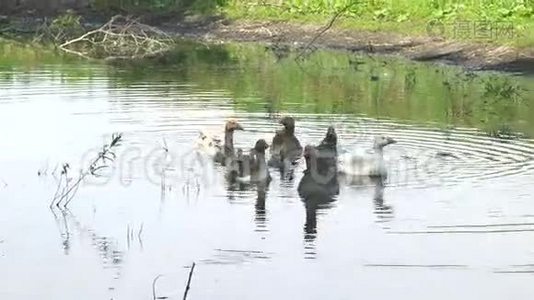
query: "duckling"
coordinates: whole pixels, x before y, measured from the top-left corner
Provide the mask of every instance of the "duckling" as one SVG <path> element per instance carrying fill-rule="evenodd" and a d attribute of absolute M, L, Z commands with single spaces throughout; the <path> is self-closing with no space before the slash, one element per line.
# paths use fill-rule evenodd
<path fill-rule="evenodd" d="M 359 151 L 352 153 L 346 153 L 340 156 L 338 160 L 340 173 L 351 176 L 365 176 L 387 178 L 387 171 L 384 160 L 383 153 L 383 148 L 396 142 L 393 138 L 385 136 L 378 136 L 380 137 L 375 137 L 372 152 L 365 152 Z"/>
<path fill-rule="evenodd" d="M 237 165 L 237 181 L 254 183 L 267 182 L 271 180 L 271 179 L 265 158 L 265 152 L 269 146 L 264 139 L 259 139 L 248 155 L 244 155 L 242 150 L 238 148 Z"/>
<path fill-rule="evenodd" d="M 271 144 L 271 157 L 269 160 L 268 165 L 272 167 L 284 168 L 291 164 L 294 165 L 299 160 L 302 155 L 303 148 L 294 133 L 295 131 L 295 121 L 292 117 L 286 116 L 278 122 L 285 127 L 281 130 L 276 131 Z"/>
<path fill-rule="evenodd" d="M 227 121 L 225 125 L 225 129 L 224 144 L 222 144 L 222 141 L 219 137 L 208 134 L 205 132 L 200 132 L 199 138 L 197 141 L 197 148 L 213 159 L 217 163 L 222 165 L 226 165 L 227 158 L 235 156 L 233 138 L 235 130 L 244 130 L 244 128 L 239 124 L 237 120 L 232 119 Z"/>
<path fill-rule="evenodd" d="M 304 203 L 306 210 L 306 222 L 304 227 L 305 233 L 305 238 L 312 241 L 315 237 L 317 224 L 317 209 L 328 208 L 330 203 L 335 202 L 335 196 L 339 194 L 339 183 L 337 179 L 337 173 L 326 177 L 323 171 L 317 168 L 318 166 L 317 162 L 321 160 L 318 156 L 319 150 L 311 145 L 307 145 L 304 150 L 304 157 L 306 161 L 306 170 L 304 171 L 304 175 L 298 185 L 298 192 Z"/>
<path fill-rule="evenodd" d="M 298 185 L 298 194 L 305 200 L 315 199 L 314 201 L 321 199 L 330 199 L 335 195 L 339 194 L 339 184 L 337 178 L 336 166 L 336 161 L 330 157 L 319 157 L 320 150 L 310 145 L 307 145 L 304 150 L 304 157 L 306 161 L 306 170 L 304 171 L 304 175 Z"/>
<path fill-rule="evenodd" d="M 337 135 L 333 126 L 329 126 L 325 137 L 319 145 L 315 148 L 317 151 L 318 156 L 317 159 L 317 167 L 320 172 L 325 173 L 332 172 L 337 173 L 337 158 L 338 154 L 337 149 Z"/>

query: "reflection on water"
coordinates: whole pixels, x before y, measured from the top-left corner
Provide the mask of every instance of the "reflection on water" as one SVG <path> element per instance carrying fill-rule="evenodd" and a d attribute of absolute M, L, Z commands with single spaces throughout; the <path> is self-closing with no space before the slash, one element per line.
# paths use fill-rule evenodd
<path fill-rule="evenodd" d="M 268 191 L 268 187 L 264 184 L 257 187 L 257 196 L 255 204 L 255 220 L 257 228 L 256 231 L 267 231 L 267 222 L 268 220 L 266 206 L 266 200 Z"/>
<path fill-rule="evenodd" d="M 124 256 L 124 251 L 119 249 L 115 238 L 111 237 L 99 236 L 94 229 L 83 226 L 76 218 L 70 210 L 66 209 L 58 210 L 53 207 L 50 211 L 54 217 L 59 232 L 62 240 L 62 247 L 65 255 L 69 255 L 70 253 L 72 241 L 71 238 L 73 235 L 89 242 L 100 258 L 103 269 L 108 269 L 112 271 L 112 278 L 116 280 L 120 278 Z M 131 238 L 133 239 L 133 233 L 130 238 L 130 233 L 128 229 L 127 239 L 128 237 L 128 249 L 129 247 Z M 108 290 L 113 290 L 116 288 L 112 285 Z M 142 242 L 139 236 L 139 241 L 142 246 Z M 71 231 L 74 230 L 75 234 Z"/>
<path fill-rule="evenodd" d="M 375 192 L 373 197 L 375 208 L 375 213 L 377 216 L 379 222 L 387 222 L 391 220 L 394 216 L 394 208 L 390 205 L 386 204 L 384 198 L 384 192 L 385 186 L 382 180 L 377 180 L 375 184 Z"/>
<path fill-rule="evenodd" d="M 467 73 L 455 68 L 430 66 L 382 58 L 367 58 L 349 54 L 317 51 L 297 67 L 290 52 L 277 56 L 261 47 L 185 45 L 163 61 L 113 66 L 68 61 L 42 52 L 35 60 L 10 59 L 0 52 L 0 204 L 0 299 L 146 299 L 152 297 L 151 283 L 159 274 L 158 295 L 180 298 L 188 273 L 182 266 L 198 263 L 189 295 L 191 299 L 281 298 L 354 299 L 416 298 L 529 299 L 534 291 L 530 285 L 534 253 L 530 242 L 534 228 L 533 186 L 534 172 L 533 112 L 532 78 Z M 300 160 L 289 179 L 271 167 L 272 181 L 256 184 L 226 181 L 225 169 L 199 157 L 192 147 L 200 129 L 222 133 L 225 120 L 236 117 L 247 130 L 235 134 L 235 148 L 249 149 L 259 138 L 271 142 L 280 117 L 289 114 L 296 118 L 296 134 L 303 146 L 319 144 L 331 124 L 336 128 L 339 153 L 371 149 L 374 136 L 389 135 L 399 142 L 383 151 L 389 173 L 386 180 L 334 178 L 319 182 L 307 170 L 305 159 Z M 49 211 L 48 205 L 55 189 L 54 166 L 69 162 L 75 170 L 84 159 L 91 156 L 113 132 L 124 132 L 124 140 L 109 176 L 84 184 L 68 211 Z"/>

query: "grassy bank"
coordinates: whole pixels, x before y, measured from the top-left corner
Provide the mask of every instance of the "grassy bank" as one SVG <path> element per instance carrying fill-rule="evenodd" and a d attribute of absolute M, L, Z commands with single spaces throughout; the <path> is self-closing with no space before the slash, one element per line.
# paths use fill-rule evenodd
<path fill-rule="evenodd" d="M 328 23 L 340 10 L 344 11 L 336 21 L 335 26 L 342 28 L 370 31 L 390 32 L 413 36 L 441 36 L 448 39 L 525 47 L 534 47 L 534 0 L 79 0 L 87 1 L 92 9 L 102 13 L 113 14 L 117 13 L 148 14 L 158 17 L 177 17 L 183 14 L 197 14 L 210 15 L 222 13 L 231 19 L 246 20 L 265 20 L 288 21 L 300 24 L 315 24 L 320 25 Z"/>
<path fill-rule="evenodd" d="M 393 32 L 410 35 L 438 35 L 449 39 L 475 41 L 524 47 L 534 47 L 534 0 L 482 0 L 462 1 L 440 0 L 369 0 L 365 1 L 343 0 L 294 0 L 290 1 L 270 0 L 227 0 L 221 8 L 229 17 L 239 19 L 276 20 L 322 24 L 327 23 L 340 9 L 347 8 L 336 24 L 339 27 L 364 30 Z"/>

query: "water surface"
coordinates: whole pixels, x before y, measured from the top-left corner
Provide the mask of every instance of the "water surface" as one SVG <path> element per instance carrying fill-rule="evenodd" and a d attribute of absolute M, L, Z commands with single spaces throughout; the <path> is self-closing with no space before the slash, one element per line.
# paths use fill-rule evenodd
<path fill-rule="evenodd" d="M 360 56 L 348 53 L 317 52 L 298 64 L 290 56 L 247 45 L 208 46 L 186 44 L 166 58 L 132 65 L 107 65 L 73 60 L 44 53 L 29 53 L 4 45 L 0 60 L 0 232 L 0 299 L 151 299 L 153 279 L 162 274 L 156 285 L 157 296 L 181 299 L 191 263 L 196 262 L 189 299 L 503 299 L 529 299 L 534 292 L 531 282 L 534 274 L 534 142 L 533 79 L 488 73 L 467 73 L 457 68 L 413 63 L 395 59 Z M 399 141 L 386 150 L 390 175 L 384 189 L 369 182 L 342 186 L 340 194 L 328 203 L 313 206 L 301 200 L 296 190 L 305 165 L 299 164 L 293 180 L 281 179 L 276 170 L 265 196 L 254 189 L 228 188 L 221 168 L 203 168 L 190 163 L 195 158 L 192 148 L 199 130 L 221 132 L 225 120 L 236 117 L 247 130 L 236 135 L 236 145 L 248 149 L 259 137 L 271 141 L 279 117 L 288 113 L 297 119 L 297 134 L 303 144 L 318 144 L 331 124 L 337 127 L 340 149 L 370 148 L 374 135 L 390 135 Z M 67 211 L 49 210 L 48 206 L 56 188 L 59 165 L 69 162 L 75 170 L 116 132 L 123 132 L 124 140 L 110 176 L 85 183 Z"/>

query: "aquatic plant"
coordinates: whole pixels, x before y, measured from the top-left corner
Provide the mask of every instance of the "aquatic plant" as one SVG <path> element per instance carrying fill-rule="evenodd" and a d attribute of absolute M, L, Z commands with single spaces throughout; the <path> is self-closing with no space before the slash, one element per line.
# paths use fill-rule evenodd
<path fill-rule="evenodd" d="M 100 171 L 109 167 L 108 162 L 113 162 L 116 157 L 114 150 L 116 147 L 120 146 L 122 139 L 122 133 L 117 133 L 112 135 L 110 143 L 103 146 L 101 151 L 97 155 L 91 162 L 87 168 L 80 170 L 80 173 L 76 180 L 71 185 L 72 178 L 69 178 L 70 165 L 67 163 L 63 164 L 56 191 L 50 204 L 51 209 L 54 205 L 59 208 L 60 208 L 62 204 L 65 209 L 71 201 L 72 201 L 78 190 L 80 185 L 86 177 L 90 176 L 97 177 L 101 177 Z"/>
<path fill-rule="evenodd" d="M 490 128 L 486 131 L 488 136 L 504 140 L 516 140 L 523 137 L 520 133 L 514 131 L 514 129 L 507 124 L 501 124 L 497 126 Z"/>
<path fill-rule="evenodd" d="M 490 76 L 485 82 L 484 87 L 485 89 L 484 96 L 491 96 L 496 97 L 500 99 L 510 100 L 514 102 L 518 102 L 522 100 L 522 93 L 524 90 L 521 86 L 513 82 L 507 77 Z"/>

